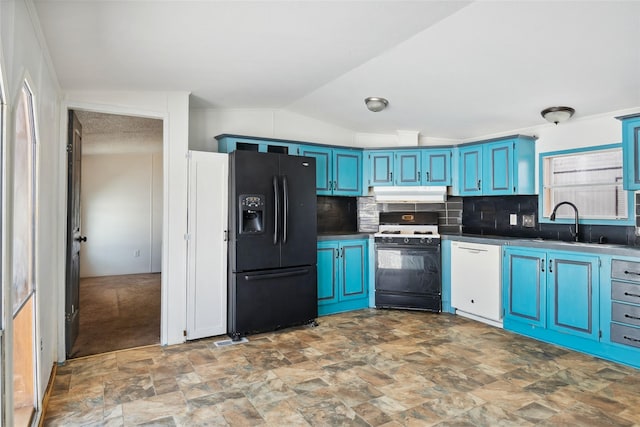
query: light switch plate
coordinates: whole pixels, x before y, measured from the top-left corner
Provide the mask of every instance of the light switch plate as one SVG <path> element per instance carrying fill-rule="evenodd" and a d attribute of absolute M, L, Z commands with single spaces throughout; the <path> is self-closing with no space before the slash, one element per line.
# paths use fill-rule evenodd
<path fill-rule="evenodd" d="M 515 226 L 513 225 L 517 225 L 517 214 L 510 214 L 510 225 Z"/>

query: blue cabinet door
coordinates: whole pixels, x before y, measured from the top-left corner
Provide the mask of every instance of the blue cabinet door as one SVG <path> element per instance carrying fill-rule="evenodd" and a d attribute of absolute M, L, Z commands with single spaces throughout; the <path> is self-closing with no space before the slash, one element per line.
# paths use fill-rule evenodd
<path fill-rule="evenodd" d="M 468 195 L 482 195 L 482 183 L 483 153 L 482 146 L 478 145 L 473 146 L 463 147 L 459 148 L 459 195 L 463 196 Z"/>
<path fill-rule="evenodd" d="M 483 181 L 482 186 L 484 195 L 507 195 L 514 194 L 515 190 L 513 182 L 513 167 L 514 163 L 513 159 L 514 143 L 512 140 L 486 144 L 483 148 Z"/>
<path fill-rule="evenodd" d="M 337 149 L 333 148 L 333 182 L 332 189 L 334 195 L 355 196 L 362 195 L 362 151 Z"/>
<path fill-rule="evenodd" d="M 367 155 L 367 159 L 369 163 L 369 169 L 368 186 L 389 186 L 393 185 L 393 179 L 394 155 L 393 151 L 370 151 Z"/>
<path fill-rule="evenodd" d="M 341 293 L 339 299 L 343 301 L 354 299 L 366 298 L 368 294 L 368 285 L 366 280 L 367 276 L 368 262 L 367 241 L 342 241 L 340 252 L 341 275 Z"/>
<path fill-rule="evenodd" d="M 421 176 L 422 185 L 431 186 L 448 186 L 452 184 L 451 169 L 451 165 L 452 149 L 428 149 L 422 151 L 422 178 Z"/>
<path fill-rule="evenodd" d="M 540 250 L 516 248 L 505 248 L 504 254 L 505 258 L 503 265 L 503 305 L 505 310 L 504 317 L 505 327 L 513 321 L 543 328 L 546 328 L 546 252 Z"/>
<path fill-rule="evenodd" d="M 415 186 L 420 185 L 421 181 L 420 173 L 421 169 L 421 151 L 417 150 L 399 150 L 395 152 L 394 159 L 394 168 L 395 174 L 394 181 L 394 185 L 399 186 Z"/>
<path fill-rule="evenodd" d="M 317 263 L 318 281 L 318 309 L 319 315 L 324 315 L 365 308 L 369 306 L 369 293 L 368 289 L 369 267 L 368 239 L 348 239 L 344 240 L 327 240 L 318 242 Z"/>
<path fill-rule="evenodd" d="M 599 329 L 599 319 L 593 308 L 598 308 L 599 270 L 599 257 L 567 252 L 548 251 L 548 287 L 547 316 L 549 321 L 548 328 L 552 330 L 597 340 Z"/>
<path fill-rule="evenodd" d="M 317 274 L 318 304 L 321 305 L 336 303 L 339 297 L 338 288 L 338 261 L 339 251 L 337 242 L 329 241 L 319 241 L 317 247 Z"/>
<path fill-rule="evenodd" d="M 316 160 L 316 191 L 318 195 L 331 195 L 333 188 L 333 149 L 316 146 L 302 146 L 300 152 L 302 156 L 314 157 Z"/>
<path fill-rule="evenodd" d="M 624 168 L 623 173 L 623 185 L 625 190 L 640 190 L 640 115 L 622 119 L 622 143 Z"/>

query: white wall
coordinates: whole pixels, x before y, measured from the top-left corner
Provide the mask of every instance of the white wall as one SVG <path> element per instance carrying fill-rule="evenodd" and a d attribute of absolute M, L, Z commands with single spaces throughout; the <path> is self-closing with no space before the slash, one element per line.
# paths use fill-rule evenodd
<path fill-rule="evenodd" d="M 29 81 L 34 97 L 36 123 L 37 155 L 37 208 L 36 243 L 36 337 L 39 343 L 37 356 L 39 364 L 37 375 L 37 395 L 40 403 L 47 384 L 53 364 L 57 357 L 59 316 L 58 305 L 60 277 L 64 277 L 64 250 L 60 250 L 60 241 L 64 239 L 64 215 L 60 210 L 60 178 L 64 163 L 57 161 L 65 150 L 59 139 L 59 88 L 44 45 L 40 36 L 40 28 L 31 0 L 2 0 L 0 4 L 0 56 L 3 68 L 8 110 L 6 125 L 7 138 L 6 157 L 11 159 L 15 107 L 18 94 L 25 78 Z M 9 306 L 11 268 L 10 264 L 11 218 L 3 218 L 3 253 L 6 257 L 2 267 L 2 293 L 4 297 L 3 315 L 6 332 L 4 355 L 12 355 L 12 322 Z M 6 198 L 5 212 L 11 212 L 11 195 L 5 190 L 12 187 L 11 176 L 13 168 L 8 160 L 3 193 Z M 12 379 L 11 375 L 12 363 L 7 359 L 3 378 L 7 396 L 11 396 Z M 11 410 L 5 412 L 6 425 L 13 425 Z M 12 402 L 8 400 L 2 402 L 4 409 L 12 408 Z"/>
<path fill-rule="evenodd" d="M 82 156 L 82 190 L 81 194 L 82 232 L 89 238 L 82 245 L 80 268 L 80 277 L 91 277 L 113 275 L 159 272 L 161 267 L 161 250 L 160 246 L 162 229 L 162 153 L 118 153 Z"/>
<path fill-rule="evenodd" d="M 336 145 L 357 146 L 356 133 L 350 130 L 302 115 L 283 110 L 259 109 L 192 109 L 189 113 L 189 148 L 193 150 L 208 151 L 217 151 L 217 141 L 213 138 L 222 133 L 300 141 Z"/>

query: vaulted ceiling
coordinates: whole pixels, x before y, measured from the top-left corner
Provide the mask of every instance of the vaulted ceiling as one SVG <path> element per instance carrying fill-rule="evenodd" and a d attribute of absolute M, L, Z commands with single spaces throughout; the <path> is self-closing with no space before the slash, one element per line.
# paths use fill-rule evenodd
<path fill-rule="evenodd" d="M 398 130 L 415 130 L 428 137 L 463 139 L 543 124 L 539 111 L 554 104 L 574 106 L 578 117 L 640 106 L 640 1 L 335 1 L 121 1 L 35 0 L 36 9 L 60 84 L 64 90 L 190 90 L 192 108 L 256 108 L 285 109 L 339 125 L 358 132 L 394 133 Z M 362 100 L 369 95 L 388 98 L 390 106 L 380 114 L 367 111 Z"/>

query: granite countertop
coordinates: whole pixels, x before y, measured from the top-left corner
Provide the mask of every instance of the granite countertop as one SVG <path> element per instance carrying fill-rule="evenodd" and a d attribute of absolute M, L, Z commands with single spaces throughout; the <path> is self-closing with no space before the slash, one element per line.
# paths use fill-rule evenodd
<path fill-rule="evenodd" d="M 455 234 L 444 234 L 440 236 L 444 240 L 473 242 L 474 243 L 495 244 L 505 246 L 516 246 L 558 250 L 582 252 L 609 255 L 640 257 L 640 247 L 612 244 L 587 243 L 581 242 L 551 240 L 538 238 L 529 238 L 487 235 Z"/>
<path fill-rule="evenodd" d="M 338 240 L 361 239 L 366 239 L 370 237 L 373 233 L 359 232 L 330 232 L 318 234 L 317 239 L 318 241 L 329 240 Z"/>

